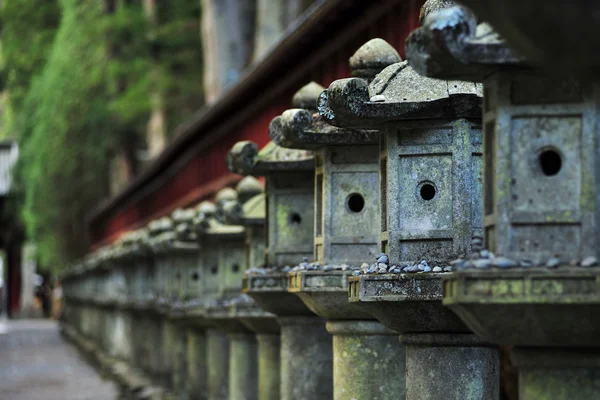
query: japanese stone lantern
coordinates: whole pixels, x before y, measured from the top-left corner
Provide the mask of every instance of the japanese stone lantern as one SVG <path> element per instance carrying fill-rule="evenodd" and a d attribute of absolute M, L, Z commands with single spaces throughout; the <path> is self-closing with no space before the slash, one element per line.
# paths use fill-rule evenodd
<path fill-rule="evenodd" d="M 152 376 L 159 381 L 161 386 L 172 391 L 172 375 L 174 355 L 173 350 L 175 349 L 174 342 L 178 335 L 176 326 L 169 318 L 169 311 L 177 296 L 178 292 L 177 276 L 174 266 L 174 260 L 170 251 L 176 238 L 173 221 L 168 217 L 162 217 L 149 223 L 150 237 L 149 242 L 152 250 L 155 268 L 156 290 L 157 295 L 154 308 L 156 313 L 154 329 L 158 332 L 160 344 L 152 350 Z"/>
<path fill-rule="evenodd" d="M 578 76 L 584 65 L 578 64 L 572 68 L 538 68 L 515 53 L 487 23 L 478 23 L 474 15 L 465 7 L 453 7 L 432 13 L 425 19 L 423 27 L 413 33 L 406 44 L 409 59 L 419 73 L 439 79 L 458 79 L 483 82 L 485 97 L 483 115 L 484 143 L 484 249 L 479 238 L 476 243 L 478 247 L 470 258 L 459 261 L 462 270 L 445 279 L 444 304 L 456 312 L 466 324 L 484 340 L 512 346 L 512 359 L 519 369 L 519 399 L 594 399 L 600 397 L 600 324 L 594 316 L 600 299 L 598 261 L 598 172 L 595 166 L 598 146 L 597 105 L 599 99 L 597 79 Z M 592 12 L 591 5 L 568 3 L 572 17 Z M 571 29 L 562 24 L 562 17 L 553 10 L 556 17 L 552 27 L 557 33 Z M 532 40 L 525 47 L 543 49 L 550 42 L 538 43 L 540 37 L 528 36 Z M 583 37 L 576 49 L 562 48 L 563 54 L 579 51 L 589 44 Z M 512 19 L 520 6 L 506 16 L 510 22 L 524 27 L 523 22 Z M 504 31 L 508 28 L 504 17 L 497 19 Z M 548 13 L 533 24 L 547 23 Z"/>
<path fill-rule="evenodd" d="M 468 398 L 473 386 L 488 388 L 482 398 L 498 398 L 498 355 L 496 350 L 473 335 L 457 317 L 442 305 L 442 277 L 444 269 L 448 271 L 452 260 L 469 254 L 472 236 L 481 236 L 482 227 L 481 204 L 481 94 L 477 84 L 457 81 L 446 82 L 420 77 L 405 60 L 387 67 L 370 83 L 354 78 L 335 81 L 320 98 L 319 111 L 327 122 L 346 129 L 376 129 L 379 133 L 379 191 L 380 195 L 379 246 L 381 253 L 376 263 L 351 278 L 349 294 L 351 303 L 374 316 L 387 327 L 401 333 L 401 340 L 406 346 L 406 399 L 431 399 Z M 429 373 L 441 378 L 431 382 Z"/>
<path fill-rule="evenodd" d="M 212 327 L 206 331 L 209 399 L 230 399 L 246 390 L 250 393 L 256 392 L 256 345 L 254 335 L 237 319 L 231 315 L 231 301 L 240 295 L 246 257 L 245 244 L 245 228 L 241 224 L 238 205 L 238 192 L 230 188 L 224 188 L 216 195 L 216 212 L 214 217 L 205 218 L 199 221 L 197 228 L 201 233 L 205 249 L 203 256 L 210 275 L 206 280 L 216 283 L 217 295 L 212 294 L 205 310 L 205 319 Z M 232 354 L 240 356 L 233 360 Z M 243 357 L 238 354 L 246 352 Z"/>
<path fill-rule="evenodd" d="M 197 305 L 201 291 L 201 273 L 198 262 L 199 256 L 199 245 L 196 232 L 193 225 L 193 221 L 196 216 L 196 210 L 191 209 L 179 209 L 174 211 L 171 216 L 174 226 L 175 236 L 168 249 L 172 259 L 172 280 L 175 285 L 172 290 L 177 291 L 168 313 L 168 318 L 175 325 L 174 339 L 171 345 L 171 353 L 173 357 L 172 383 L 173 393 L 177 398 L 189 397 L 187 383 L 188 362 L 187 358 L 188 340 L 188 328 L 193 325 L 194 314 L 187 311 Z"/>
<path fill-rule="evenodd" d="M 309 256 L 313 251 L 314 162 L 311 152 L 285 149 L 270 142 L 259 152 L 255 142 L 244 141 L 236 143 L 228 155 L 228 164 L 231 171 L 242 175 L 266 176 L 267 227 L 266 244 L 267 250 L 261 260 L 255 259 L 249 265 L 244 282 L 243 292 L 247 294 L 263 309 L 276 315 L 281 326 L 281 334 L 264 333 L 257 335 L 259 358 L 259 399 L 319 398 L 327 388 L 324 384 L 331 386 L 331 340 L 326 333 L 324 321 L 314 315 L 297 297 L 287 291 L 287 273 L 298 259 Z M 303 96 L 312 87 L 305 87 L 294 98 L 294 103 L 301 103 Z M 305 342 L 310 339 L 313 345 L 308 347 Z"/>
<path fill-rule="evenodd" d="M 327 320 L 327 331 L 333 335 L 334 377 L 333 398 L 338 399 L 381 399 L 404 395 L 404 347 L 398 343 L 396 332 L 383 326 L 368 313 L 348 301 L 348 278 L 362 264 L 375 258 L 378 253 L 379 223 L 379 152 L 377 131 L 336 128 L 324 122 L 324 116 L 316 113 L 317 93 L 312 99 L 313 109 L 292 109 L 285 112 L 271 123 L 270 134 L 273 141 L 285 147 L 315 150 L 315 254 L 317 261 L 313 263 L 303 262 L 289 274 L 289 291 L 298 295 L 311 310 Z M 351 69 L 365 85 L 372 79 L 374 74 L 400 59 L 399 54 L 382 39 L 374 39 L 360 48 L 350 60 Z"/>

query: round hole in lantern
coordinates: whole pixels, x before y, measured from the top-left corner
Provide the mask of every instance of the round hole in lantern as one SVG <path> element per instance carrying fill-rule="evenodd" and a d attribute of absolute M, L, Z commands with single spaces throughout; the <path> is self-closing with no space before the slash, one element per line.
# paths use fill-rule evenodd
<path fill-rule="evenodd" d="M 553 176 L 557 175 L 560 171 L 562 167 L 562 158 L 560 154 L 557 149 L 551 148 L 546 148 L 541 151 L 538 156 L 538 162 L 543 174 L 547 176 Z"/>
<path fill-rule="evenodd" d="M 347 207 L 351 212 L 358 213 L 362 211 L 364 209 L 365 203 L 364 197 L 361 194 L 357 193 L 353 193 L 348 196 L 346 203 Z"/>
<path fill-rule="evenodd" d="M 302 221 L 300 214 L 296 213 L 290 213 L 289 216 L 289 224 L 292 225 L 299 225 Z"/>
<path fill-rule="evenodd" d="M 423 182 L 420 186 L 419 193 L 421 198 L 426 201 L 430 201 L 430 200 L 434 199 L 437 193 L 437 190 L 434 184 L 430 182 Z"/>

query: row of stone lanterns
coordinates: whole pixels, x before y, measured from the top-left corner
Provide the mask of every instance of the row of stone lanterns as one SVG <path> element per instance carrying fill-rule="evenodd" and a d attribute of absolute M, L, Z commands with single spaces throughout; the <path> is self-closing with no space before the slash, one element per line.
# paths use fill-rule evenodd
<path fill-rule="evenodd" d="M 593 399 L 598 397 L 594 311 L 598 284 L 596 239 L 595 118 L 595 83 L 534 68 L 509 48 L 487 23 L 479 23 L 468 9 L 430 0 L 422 10 L 423 25 L 407 41 L 408 62 L 402 61 L 396 51 L 379 38 L 367 43 L 349 60 L 353 77 L 333 82 L 327 90 L 312 82 L 293 97 L 293 107 L 272 121 L 269 131 L 272 141 L 260 150 L 253 142 L 237 142 L 227 159 L 230 170 L 246 176 L 235 189 L 222 189 L 215 200 L 152 222 L 148 228 L 129 234 L 109 250 L 100 252 L 65 282 L 68 296 L 67 320 L 116 358 L 129 361 L 179 398 L 286 400 L 299 399 L 500 399 L 499 345 L 511 345 L 514 362 L 519 366 L 521 399 Z M 266 178 L 266 194 L 252 176 Z"/>

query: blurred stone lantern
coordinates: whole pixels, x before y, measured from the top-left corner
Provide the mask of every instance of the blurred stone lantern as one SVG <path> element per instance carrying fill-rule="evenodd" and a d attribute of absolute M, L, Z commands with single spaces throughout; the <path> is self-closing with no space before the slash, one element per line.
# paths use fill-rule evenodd
<path fill-rule="evenodd" d="M 314 160 L 310 151 L 284 149 L 270 142 L 260 152 L 254 142 L 237 142 L 228 154 L 228 166 L 231 171 L 241 175 L 266 176 L 266 207 L 267 249 L 261 260 L 257 257 L 248 264 L 243 289 L 261 308 L 276 315 L 281 326 L 281 337 L 278 329 L 261 332 L 252 325 L 248 326 L 258 333 L 259 399 L 302 398 L 317 398 L 323 389 L 321 384 L 332 372 L 320 370 L 331 366 L 331 341 L 324 330 L 324 322 L 315 316 L 297 297 L 287 291 L 287 272 L 296 261 L 313 253 Z M 295 331 L 302 331 L 313 343 L 313 351 L 307 353 L 306 346 L 301 346 Z M 298 378 L 297 370 L 308 370 L 309 367 L 320 379 Z M 304 94 L 312 88 L 308 87 L 298 92 L 294 99 L 295 103 L 302 101 Z M 330 363 L 324 365 L 318 360 L 328 359 Z M 294 368 L 289 368 L 289 360 L 293 360 Z M 265 224 L 264 203 L 262 220 Z M 263 246 L 266 239 L 263 235 L 262 240 Z M 244 211 L 245 219 L 249 213 Z"/>
<path fill-rule="evenodd" d="M 179 397 L 189 397 L 187 383 L 188 359 L 187 355 L 188 345 L 188 329 L 193 323 L 194 315 L 188 313 L 188 309 L 196 304 L 201 291 L 201 273 L 198 262 L 199 256 L 199 246 L 196 232 L 193 226 L 193 221 L 196 216 L 195 209 L 177 209 L 170 215 L 173 222 L 174 239 L 168 243 L 168 252 L 170 256 L 172 266 L 170 275 L 173 301 L 170 306 L 167 317 L 173 325 L 172 333 L 173 337 L 170 346 L 170 353 L 172 357 L 172 376 L 171 385 L 174 396 Z"/>
<path fill-rule="evenodd" d="M 513 32 L 509 37 L 514 42 L 516 31 L 522 31 L 520 49 L 533 59 L 526 59 L 514 52 L 486 22 L 479 23 L 470 10 L 457 6 L 430 13 L 421 28 L 414 32 L 407 41 L 407 55 L 418 73 L 440 79 L 461 79 L 483 83 L 485 96 L 483 115 L 484 145 L 484 249 L 479 238 L 473 243 L 478 246 L 468 259 L 459 260 L 460 271 L 447 277 L 444 284 L 444 304 L 456 312 L 466 324 L 484 340 L 512 346 L 511 357 L 519 370 L 519 399 L 591 399 L 600 397 L 598 324 L 593 316 L 598 302 L 598 272 L 596 268 L 598 253 L 597 172 L 594 166 L 597 146 L 596 107 L 598 100 L 597 75 L 584 60 L 572 63 L 591 42 L 578 36 L 573 40 L 573 33 L 589 27 L 572 25 L 574 15 L 581 15 L 581 21 L 593 14 L 593 4 L 565 3 L 561 12 L 540 10 L 535 19 L 527 21 L 517 15 L 528 15 L 528 7 L 518 5 L 502 16 L 485 15 L 503 32 Z M 559 57 L 559 63 L 569 63 L 573 69 L 547 65 L 533 66 L 540 60 L 531 52 L 550 45 L 566 57 Z M 550 26 L 560 35 L 561 47 L 544 37 L 551 31 L 539 30 L 540 26 Z M 494 7 L 508 9 L 505 1 L 500 1 Z"/>
<path fill-rule="evenodd" d="M 162 217 L 149 223 L 150 237 L 149 242 L 154 261 L 157 297 L 154 303 L 154 309 L 157 314 L 155 318 L 155 324 L 150 332 L 156 332 L 159 343 L 148 343 L 157 346 L 147 349 L 151 372 L 151 376 L 159 381 L 160 385 L 172 391 L 172 375 L 174 355 L 174 343 L 178 335 L 177 328 L 169 318 L 170 309 L 178 293 L 178 285 L 174 260 L 170 251 L 176 239 L 176 235 L 172 219 L 168 217 Z"/>
<path fill-rule="evenodd" d="M 289 274 L 289 291 L 298 295 L 313 312 L 327 320 L 327 331 L 333 335 L 334 378 L 333 385 L 333 398 L 372 399 L 375 393 L 384 398 L 404 394 L 404 349 L 397 341 L 397 333 L 383 326 L 368 313 L 348 301 L 348 279 L 362 264 L 375 258 L 378 252 L 379 224 L 379 162 L 378 131 L 337 128 L 324 123 L 325 116 L 316 112 L 318 92 L 313 94 L 312 109 L 293 109 L 286 111 L 271 123 L 270 134 L 275 143 L 285 147 L 315 150 L 315 263 L 310 263 L 306 259 Z M 382 39 L 374 39 L 362 46 L 349 61 L 353 75 L 366 85 L 377 73 L 400 59 L 399 54 Z M 382 370 L 394 371 L 381 380 Z"/>
<path fill-rule="evenodd" d="M 205 251 L 203 251 L 204 261 L 209 270 L 210 280 L 216 284 L 219 292 L 210 294 L 205 310 L 205 318 L 211 328 L 207 330 L 207 355 L 209 399 L 229 399 L 238 398 L 245 392 L 251 393 L 256 391 L 256 345 L 250 332 L 231 312 L 231 301 L 240 296 L 241 286 L 247 254 L 245 249 L 246 237 L 240 209 L 240 200 L 247 200 L 262 192 L 262 188 L 256 183 L 247 182 L 240 187 L 241 192 L 226 188 L 217 193 L 215 215 L 199 219 L 197 225 Z"/>
<path fill-rule="evenodd" d="M 387 327 L 401 333 L 401 340 L 406 346 L 406 390 L 408 399 L 426 398 L 443 399 L 450 397 L 467 398 L 473 384 L 484 386 L 498 380 L 498 356 L 496 351 L 476 338 L 453 313 L 442 306 L 442 271 L 448 271 L 452 260 L 469 254 L 472 236 L 481 236 L 482 225 L 481 206 L 481 130 L 480 126 L 481 94 L 476 84 L 457 81 L 445 82 L 419 76 L 407 62 L 397 62 L 380 72 L 370 84 L 355 78 L 334 81 L 319 99 L 319 111 L 327 122 L 345 129 L 376 129 L 379 133 L 380 250 L 382 254 L 372 266 L 365 267 L 350 280 L 349 294 L 351 303 L 374 316 Z M 478 364 L 477 371 L 459 374 L 450 373 L 446 365 L 452 365 L 451 370 L 469 371 L 469 365 Z M 498 384 L 490 386 L 487 398 L 498 398 Z M 431 383 L 424 371 L 436 371 L 431 373 L 444 378 Z M 429 318 L 420 318 L 424 312 Z"/>

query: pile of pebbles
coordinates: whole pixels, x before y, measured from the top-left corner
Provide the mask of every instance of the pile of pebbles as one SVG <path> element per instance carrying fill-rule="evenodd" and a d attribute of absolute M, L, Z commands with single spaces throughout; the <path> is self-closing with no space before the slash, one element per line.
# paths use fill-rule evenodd
<path fill-rule="evenodd" d="M 448 272 L 452 272 L 452 266 L 430 266 L 426 260 L 422 260 L 418 263 L 414 263 L 399 265 L 389 265 L 389 258 L 386 254 L 382 253 L 376 256 L 376 262 L 372 264 L 363 263 L 358 271 L 354 271 L 353 275 L 357 276 L 363 274 L 387 274 L 394 273 L 398 274 L 405 273 L 421 273 L 432 272 L 437 273 Z"/>
<path fill-rule="evenodd" d="M 477 236 L 472 238 L 471 248 L 472 252 L 469 259 L 459 259 L 455 260 L 450 263 L 456 270 L 481 269 L 486 269 L 495 268 L 499 269 L 518 268 L 531 268 L 535 267 L 552 268 L 556 268 L 560 266 L 583 267 L 583 268 L 596 267 L 600 266 L 597 257 L 590 256 L 580 260 L 576 259 L 568 262 L 561 260 L 557 257 L 552 257 L 545 260 L 540 259 L 536 260 L 527 259 L 515 260 L 502 256 L 496 255 L 483 247 L 483 237 Z"/>

